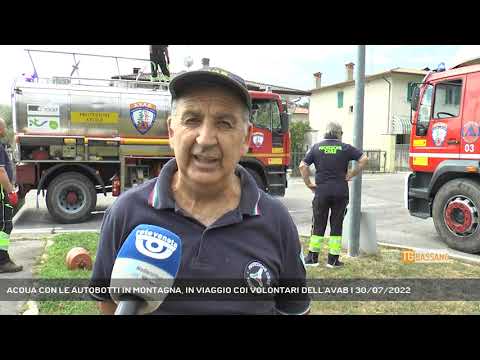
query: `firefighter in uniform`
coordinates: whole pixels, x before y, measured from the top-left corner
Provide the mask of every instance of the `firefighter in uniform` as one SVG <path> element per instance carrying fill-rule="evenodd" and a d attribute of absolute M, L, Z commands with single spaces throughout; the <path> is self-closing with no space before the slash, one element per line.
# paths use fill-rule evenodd
<path fill-rule="evenodd" d="M 341 141 L 343 132 L 341 126 L 334 121 L 327 124 L 324 140 L 312 146 L 299 166 L 305 185 L 310 188 L 315 195 L 312 203 L 313 211 L 313 221 L 312 232 L 309 245 L 309 252 L 305 260 L 306 266 L 318 266 L 318 256 L 323 244 L 325 231 L 330 211 L 330 236 L 328 242 L 328 256 L 327 267 L 334 268 L 344 265 L 339 261 L 342 239 L 342 227 L 349 199 L 348 181 L 361 172 L 368 162 L 367 156 L 361 151 L 352 146 Z M 313 163 L 316 169 L 315 180 L 315 185 L 311 184 L 309 166 Z M 352 170 L 348 170 L 348 165 L 351 160 L 358 160 L 358 166 Z"/>
<path fill-rule="evenodd" d="M 22 271 L 23 267 L 15 264 L 10 258 L 8 253 L 9 241 L 9 236 L 12 230 L 13 207 L 18 204 L 18 197 L 14 187 L 11 182 L 13 176 L 11 163 L 3 144 L 0 144 L 0 226 L 0 273 L 8 273 Z M 0 137 L 4 137 L 6 133 L 6 125 L 4 120 L 0 118 Z"/>

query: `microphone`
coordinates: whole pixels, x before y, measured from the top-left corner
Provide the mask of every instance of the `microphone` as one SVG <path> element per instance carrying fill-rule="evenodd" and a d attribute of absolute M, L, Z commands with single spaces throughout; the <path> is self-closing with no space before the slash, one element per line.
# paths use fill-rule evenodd
<path fill-rule="evenodd" d="M 151 313 L 157 309 L 165 299 L 168 294 L 166 290 L 171 289 L 180 266 L 182 249 L 181 240 L 176 234 L 162 227 L 146 224 L 140 224 L 131 231 L 120 249 L 113 267 L 110 286 L 110 294 L 117 307 L 114 315 L 130 315 Z M 157 288 L 160 282 L 162 289 Z"/>

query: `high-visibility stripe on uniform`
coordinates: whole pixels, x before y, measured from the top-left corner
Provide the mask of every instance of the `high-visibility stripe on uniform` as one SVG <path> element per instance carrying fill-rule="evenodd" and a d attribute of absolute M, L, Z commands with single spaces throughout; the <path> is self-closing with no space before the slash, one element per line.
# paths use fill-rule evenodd
<path fill-rule="evenodd" d="M 324 237 L 322 236 L 315 235 L 311 235 L 309 245 L 309 251 L 314 252 L 320 252 L 321 250 L 322 244 L 324 240 Z"/>
<path fill-rule="evenodd" d="M 6 233 L 2 231 L 0 231 L 0 250 L 8 251 L 9 243 L 10 242 L 9 235 Z"/>
<path fill-rule="evenodd" d="M 340 236 L 330 236 L 328 245 L 329 247 L 329 253 L 332 255 L 340 255 L 342 246 L 342 237 Z"/>

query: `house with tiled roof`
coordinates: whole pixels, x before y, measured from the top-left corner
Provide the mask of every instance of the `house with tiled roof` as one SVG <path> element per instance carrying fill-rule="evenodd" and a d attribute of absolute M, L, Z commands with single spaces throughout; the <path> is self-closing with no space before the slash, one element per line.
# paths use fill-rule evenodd
<path fill-rule="evenodd" d="M 308 108 L 300 107 L 296 107 L 292 115 L 292 122 L 297 122 L 301 121 L 306 122 L 308 123 L 309 119 L 309 110 Z"/>
<path fill-rule="evenodd" d="M 403 68 L 395 68 L 390 70 L 366 76 L 365 81 L 363 150 L 378 150 L 378 159 L 373 159 L 371 164 L 378 163 L 379 170 L 391 171 L 408 169 L 408 145 L 411 127 L 410 122 L 410 103 L 414 83 L 420 83 L 428 71 L 423 70 Z M 311 89 L 309 113 L 309 121 L 312 128 L 318 131 L 317 142 L 323 136 L 326 123 L 330 121 L 337 121 L 343 126 L 343 142 L 353 143 L 353 129 L 355 93 L 355 82 L 353 77 L 354 63 L 345 64 L 345 81 L 328 85 L 322 85 L 320 72 L 314 74 L 315 88 Z"/>

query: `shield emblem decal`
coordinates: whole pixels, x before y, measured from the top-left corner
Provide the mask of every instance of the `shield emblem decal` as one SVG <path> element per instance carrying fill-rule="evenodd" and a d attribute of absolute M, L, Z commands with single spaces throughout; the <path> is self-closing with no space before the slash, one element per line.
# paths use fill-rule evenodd
<path fill-rule="evenodd" d="M 260 132 L 256 132 L 252 134 L 252 141 L 254 145 L 258 148 L 261 147 L 264 141 L 264 134 Z"/>
<path fill-rule="evenodd" d="M 154 123 L 156 119 L 157 115 L 156 105 L 150 103 L 144 102 L 138 102 L 130 104 L 130 117 L 134 126 L 142 135 L 146 133 L 150 130 Z"/>
<path fill-rule="evenodd" d="M 445 140 L 448 130 L 448 125 L 444 123 L 437 123 L 433 125 L 432 130 L 432 139 L 436 147 L 437 146 L 442 146 Z"/>

